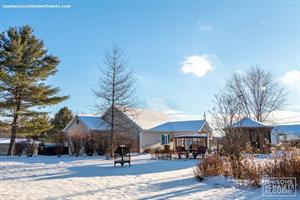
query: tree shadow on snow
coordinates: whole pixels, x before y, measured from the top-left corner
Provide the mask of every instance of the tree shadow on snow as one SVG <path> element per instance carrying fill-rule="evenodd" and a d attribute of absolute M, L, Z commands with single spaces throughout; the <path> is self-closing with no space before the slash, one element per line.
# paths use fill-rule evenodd
<path fill-rule="evenodd" d="M 82 156 L 76 157 L 68 155 L 64 155 L 60 157 L 54 156 L 47 156 L 39 155 L 37 156 L 30 157 L 24 156 L 0 156 L 0 163 L 3 162 L 14 162 L 28 164 L 36 164 L 40 163 L 45 164 L 57 164 L 63 162 L 68 162 L 85 161 L 98 159 L 99 160 L 105 160 L 105 156 L 92 156 L 94 157 L 86 156 Z"/>
<path fill-rule="evenodd" d="M 103 164 L 91 164 L 87 165 L 69 166 L 65 168 L 70 172 L 67 174 L 59 174 L 46 177 L 36 180 L 55 179 L 59 179 L 77 177 L 96 177 L 113 176 L 134 175 L 138 176 L 139 175 L 164 172 L 177 170 L 184 169 L 195 166 L 197 162 L 196 160 L 188 160 L 190 161 L 182 160 L 141 160 L 132 163 L 130 168 L 126 163 L 123 168 L 118 164 L 115 168 L 113 165 L 112 159 L 109 163 Z"/>

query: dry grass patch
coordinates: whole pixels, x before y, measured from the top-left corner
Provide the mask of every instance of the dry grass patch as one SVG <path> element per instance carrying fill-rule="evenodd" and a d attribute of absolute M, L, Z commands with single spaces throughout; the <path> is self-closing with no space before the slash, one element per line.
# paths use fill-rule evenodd
<path fill-rule="evenodd" d="M 292 147 L 284 145 L 279 148 L 275 149 L 275 148 L 272 149 L 272 153 L 268 158 L 258 159 L 255 154 L 249 154 L 240 158 L 232 156 L 221 156 L 217 154 L 213 154 L 207 155 L 197 164 L 194 170 L 194 175 L 197 180 L 202 181 L 205 177 L 212 176 L 232 176 L 236 180 L 241 183 L 253 186 L 261 186 L 261 181 L 263 177 L 278 177 L 276 178 L 285 177 L 296 177 L 298 189 L 300 184 L 300 148 Z"/>

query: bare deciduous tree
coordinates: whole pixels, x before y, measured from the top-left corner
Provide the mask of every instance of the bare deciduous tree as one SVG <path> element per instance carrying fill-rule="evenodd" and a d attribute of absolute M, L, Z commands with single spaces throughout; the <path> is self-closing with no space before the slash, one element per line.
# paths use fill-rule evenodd
<path fill-rule="evenodd" d="M 241 112 L 242 107 L 240 104 L 239 100 L 237 99 L 231 94 L 224 92 L 219 93 L 221 94 L 217 94 L 216 93 L 214 101 L 213 99 L 214 106 L 211 112 L 210 113 L 212 116 L 213 123 L 215 128 L 221 129 L 232 126 L 234 122 L 235 121 L 239 119 L 241 115 L 242 110 Z"/>
<path fill-rule="evenodd" d="M 118 46 L 114 46 L 111 51 L 106 53 L 104 60 L 104 68 L 101 68 L 101 75 L 99 81 L 98 87 L 92 90 L 93 92 L 100 101 L 97 107 L 100 112 L 107 111 L 109 115 L 110 127 L 110 140 L 111 150 L 110 154 L 113 155 L 114 147 L 114 135 L 116 134 L 116 130 L 122 129 L 122 120 L 118 120 L 120 114 L 119 109 L 124 113 L 128 113 L 132 114 L 132 109 L 136 103 L 135 91 L 136 93 L 136 78 L 133 73 L 127 70 L 128 63 L 128 59 L 123 52 Z"/>
<path fill-rule="evenodd" d="M 233 130 L 234 122 L 240 120 L 243 115 L 242 114 L 242 107 L 240 104 L 238 99 L 237 99 L 231 94 L 223 91 L 219 94 L 215 95 L 215 99 L 213 100 L 214 106 L 211 112 L 210 111 L 212 118 L 212 123 L 215 128 L 224 136 L 224 140 L 223 149 L 229 154 L 234 154 L 237 149 L 237 151 L 238 155 L 241 150 L 242 146 L 235 146 L 242 143 L 240 142 L 244 139 L 238 136 L 240 135 L 236 133 L 237 129 Z"/>
<path fill-rule="evenodd" d="M 280 85 L 278 81 L 274 78 L 272 74 L 257 66 L 251 68 L 244 74 L 234 73 L 231 78 L 226 81 L 226 86 L 225 90 L 229 93 L 233 95 L 234 98 L 238 99 L 240 104 L 242 107 L 243 114 L 248 117 L 254 118 L 258 121 L 262 122 L 266 120 L 271 113 L 280 109 L 284 105 L 285 101 L 285 96 L 284 87 Z"/>
<path fill-rule="evenodd" d="M 214 125 L 224 134 L 223 151 L 230 158 L 229 160 L 235 177 L 240 177 L 242 171 L 241 164 L 241 153 L 244 152 L 247 145 L 250 141 L 246 136 L 248 133 L 243 128 L 235 127 L 234 122 L 239 120 L 244 117 L 254 118 L 258 121 L 262 122 L 267 119 L 270 113 L 279 109 L 283 104 L 285 100 L 284 88 L 273 78 L 272 74 L 258 67 L 252 67 L 244 74 L 235 73 L 226 81 L 226 85 L 223 91 L 216 95 L 214 101 L 214 107 L 211 112 Z M 262 130 L 258 130 L 257 134 L 263 134 Z"/>
<path fill-rule="evenodd" d="M 222 153 L 229 158 L 229 162 L 233 172 L 233 177 L 239 177 L 241 173 L 241 162 L 242 158 L 241 154 L 245 147 L 247 142 L 242 130 L 238 128 L 234 128 L 234 122 L 240 119 L 243 115 L 243 109 L 240 103 L 240 100 L 230 93 L 222 91 L 220 94 L 215 95 L 215 98 L 213 102 L 214 106 L 211 112 L 212 118 L 212 123 L 223 136 L 222 149 Z"/>

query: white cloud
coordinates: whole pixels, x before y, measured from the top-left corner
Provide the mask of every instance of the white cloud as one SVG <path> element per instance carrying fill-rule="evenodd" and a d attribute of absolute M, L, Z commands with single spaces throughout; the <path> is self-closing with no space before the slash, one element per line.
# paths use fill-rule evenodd
<path fill-rule="evenodd" d="M 300 106 L 299 102 L 300 94 L 300 71 L 298 70 L 291 70 L 293 71 L 289 71 L 283 75 L 280 79 L 280 82 L 286 86 L 288 93 L 287 104 L 289 105 L 285 108 L 291 111 L 296 111 L 300 114 Z M 300 115 L 298 116 L 300 117 Z M 298 119 L 300 120 L 300 118 Z"/>
<path fill-rule="evenodd" d="M 168 105 L 164 99 L 160 98 L 156 98 L 154 99 L 147 99 L 146 103 L 148 108 L 151 109 L 161 112 L 167 116 L 170 121 L 185 120 L 192 120 L 201 119 L 204 117 L 200 115 L 191 115 L 179 110 L 175 109 Z"/>
<path fill-rule="evenodd" d="M 299 106 L 297 110 L 297 108 L 294 110 L 293 111 L 285 110 L 274 111 L 269 117 L 268 121 L 265 122 L 268 124 L 300 124 L 300 113 Z"/>
<path fill-rule="evenodd" d="M 209 25 L 205 25 L 199 22 L 198 25 L 199 25 L 199 29 L 202 31 L 212 31 L 213 29 L 213 27 Z"/>
<path fill-rule="evenodd" d="M 299 88 L 300 88 L 300 71 L 294 70 L 292 71 L 290 71 L 286 73 L 282 78 L 281 76 L 281 81 L 287 86 L 292 89 Z"/>
<path fill-rule="evenodd" d="M 197 56 L 199 55 L 194 55 L 192 56 L 186 57 L 184 62 L 183 62 L 181 67 L 181 71 L 186 74 L 191 73 L 200 78 L 201 77 L 203 77 L 209 71 L 213 69 L 212 65 L 207 55 Z"/>

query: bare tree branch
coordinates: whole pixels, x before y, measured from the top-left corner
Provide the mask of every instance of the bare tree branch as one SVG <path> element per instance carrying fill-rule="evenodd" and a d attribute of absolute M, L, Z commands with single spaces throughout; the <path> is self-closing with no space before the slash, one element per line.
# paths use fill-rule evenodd
<path fill-rule="evenodd" d="M 266 120 L 270 114 L 275 111 L 280 109 L 284 104 L 286 95 L 282 86 L 275 80 L 270 72 L 268 72 L 257 66 L 251 68 L 244 74 L 240 74 L 234 73 L 230 79 L 226 80 L 226 85 L 225 89 L 227 93 L 231 94 L 238 100 L 242 107 L 243 113 L 246 117 L 254 118 L 258 121 L 262 122 Z"/>

